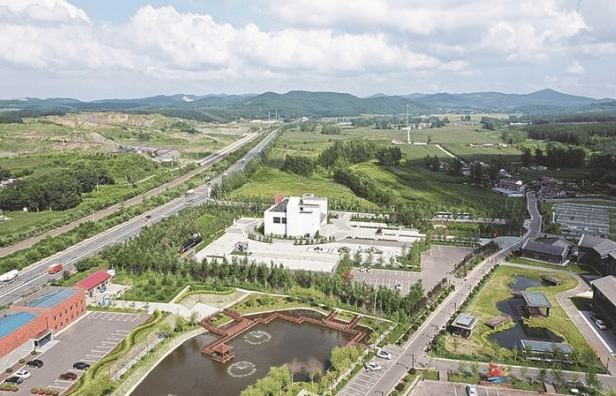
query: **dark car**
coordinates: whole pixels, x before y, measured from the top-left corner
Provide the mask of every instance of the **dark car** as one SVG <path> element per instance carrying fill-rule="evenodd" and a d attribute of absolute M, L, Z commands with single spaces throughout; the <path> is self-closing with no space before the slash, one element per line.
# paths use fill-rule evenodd
<path fill-rule="evenodd" d="M 84 362 L 77 362 L 73 364 L 73 369 L 82 370 L 87 370 L 90 366 L 90 365 Z"/>
<path fill-rule="evenodd" d="M 19 384 L 23 383 L 23 379 L 15 376 L 11 377 L 10 377 L 4 380 L 5 383 L 14 384 Z"/>
<path fill-rule="evenodd" d="M 71 372 L 67 372 L 60 375 L 60 380 L 62 380 L 73 381 L 77 379 L 77 374 Z"/>
<path fill-rule="evenodd" d="M 37 368 L 41 368 L 44 365 L 42 361 L 38 359 L 34 359 L 26 363 L 26 366 L 31 367 Z"/>

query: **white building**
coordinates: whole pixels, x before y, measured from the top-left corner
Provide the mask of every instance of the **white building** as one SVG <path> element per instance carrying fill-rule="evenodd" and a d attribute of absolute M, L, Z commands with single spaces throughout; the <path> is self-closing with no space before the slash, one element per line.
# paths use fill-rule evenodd
<path fill-rule="evenodd" d="M 302 197 L 291 197 L 282 199 L 280 203 L 276 204 L 265 211 L 264 216 L 264 231 L 265 235 L 284 235 L 292 237 L 304 237 L 308 235 L 312 238 L 318 232 L 320 232 L 320 227 L 327 224 L 327 198 L 314 197 L 312 194 L 307 194 Z"/>

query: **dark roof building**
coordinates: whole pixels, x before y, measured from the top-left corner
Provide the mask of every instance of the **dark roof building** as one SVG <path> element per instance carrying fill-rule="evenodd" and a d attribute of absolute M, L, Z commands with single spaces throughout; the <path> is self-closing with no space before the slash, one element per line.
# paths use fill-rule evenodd
<path fill-rule="evenodd" d="M 451 326 L 453 330 L 453 333 L 467 338 L 471 336 L 473 331 L 475 330 L 477 326 L 479 321 L 478 317 L 462 313 L 452 322 Z"/>
<path fill-rule="evenodd" d="M 521 250 L 522 255 L 530 258 L 562 265 L 568 261 L 570 251 L 573 246 L 571 243 L 561 238 L 550 238 L 543 242 L 539 242 L 528 240 L 522 245 Z"/>
<path fill-rule="evenodd" d="M 578 261 L 583 264 L 589 265 L 593 267 L 599 272 L 604 275 L 616 275 L 616 242 L 607 239 L 583 234 L 578 244 L 579 248 L 579 254 Z"/>
<path fill-rule="evenodd" d="M 615 328 L 616 322 L 615 317 L 616 319 L 616 276 L 610 275 L 605 277 L 597 279 L 591 282 L 591 287 L 593 291 L 593 298 L 594 308 L 605 315 L 602 315 L 613 328 Z"/>
<path fill-rule="evenodd" d="M 549 317 L 549 311 L 552 305 L 544 294 L 539 292 L 533 292 L 521 291 L 520 294 L 524 301 L 524 304 L 530 316 L 535 317 Z"/>

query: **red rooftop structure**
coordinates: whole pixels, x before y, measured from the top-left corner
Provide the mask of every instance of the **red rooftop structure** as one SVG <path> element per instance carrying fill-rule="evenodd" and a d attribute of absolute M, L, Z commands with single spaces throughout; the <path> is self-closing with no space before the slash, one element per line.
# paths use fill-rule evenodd
<path fill-rule="evenodd" d="M 95 272 L 86 278 L 75 284 L 75 286 L 80 288 L 85 289 L 89 297 L 92 297 L 95 289 L 101 285 L 108 285 L 111 275 L 105 270 L 100 270 Z"/>

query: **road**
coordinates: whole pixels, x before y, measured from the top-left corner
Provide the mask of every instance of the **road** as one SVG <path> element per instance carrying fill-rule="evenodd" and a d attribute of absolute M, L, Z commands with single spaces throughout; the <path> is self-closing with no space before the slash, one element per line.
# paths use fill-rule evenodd
<path fill-rule="evenodd" d="M 259 133 L 251 133 L 245 137 L 229 145 L 218 152 L 199 161 L 200 167 L 193 170 L 167 183 L 125 201 L 110 206 L 95 212 L 90 215 L 81 218 L 37 236 L 29 238 L 12 245 L 0 249 L 0 258 L 7 256 L 19 250 L 27 248 L 48 237 L 52 237 L 60 235 L 77 227 L 81 224 L 90 221 L 99 220 L 124 208 L 127 208 L 142 203 L 144 199 L 151 198 L 190 179 L 197 174 L 206 170 L 212 165 L 221 160 L 228 154 L 247 143 L 255 139 Z"/>
<path fill-rule="evenodd" d="M 529 238 L 535 238 L 540 234 L 542 220 L 537 207 L 537 198 L 533 191 L 527 194 L 527 207 L 531 218 L 526 223 L 528 227 L 526 232 L 522 238 L 508 247 L 496 253 L 478 265 L 463 279 L 449 278 L 450 282 L 455 285 L 455 290 L 424 323 L 404 345 L 404 350 L 382 374 L 365 395 L 387 395 L 408 371 L 412 367 L 418 363 L 427 364 L 428 358 L 426 351 L 428 344 L 439 332 L 445 328 L 447 322 L 462 304 L 481 279 L 498 263 L 502 262 L 506 257 L 508 253 L 515 249 Z M 350 393 L 346 390 L 356 385 L 354 377 L 341 392 L 341 394 Z"/>
<path fill-rule="evenodd" d="M 172 216 L 189 206 L 199 205 L 209 199 L 210 187 L 208 183 L 194 189 L 194 193 L 189 197 L 179 197 L 140 216 L 127 221 L 52 256 L 33 264 L 20 272 L 19 279 L 11 283 L 0 285 L 0 305 L 6 305 L 41 288 L 47 281 L 62 278 L 62 272 L 50 276 L 47 272 L 48 265 L 61 264 L 66 268 L 72 269 L 72 264 L 83 258 L 93 255 L 101 251 L 106 247 L 123 242 L 138 235 L 143 227 L 151 223 L 156 223 L 167 217 Z M 228 174 L 241 170 L 249 158 L 253 157 L 269 142 L 278 135 L 278 129 L 273 131 L 225 173 Z M 202 166 L 209 167 L 218 162 L 228 154 L 229 150 L 222 153 L 218 153 L 209 157 L 203 161 Z M 209 183 L 215 183 L 219 177 Z"/>

